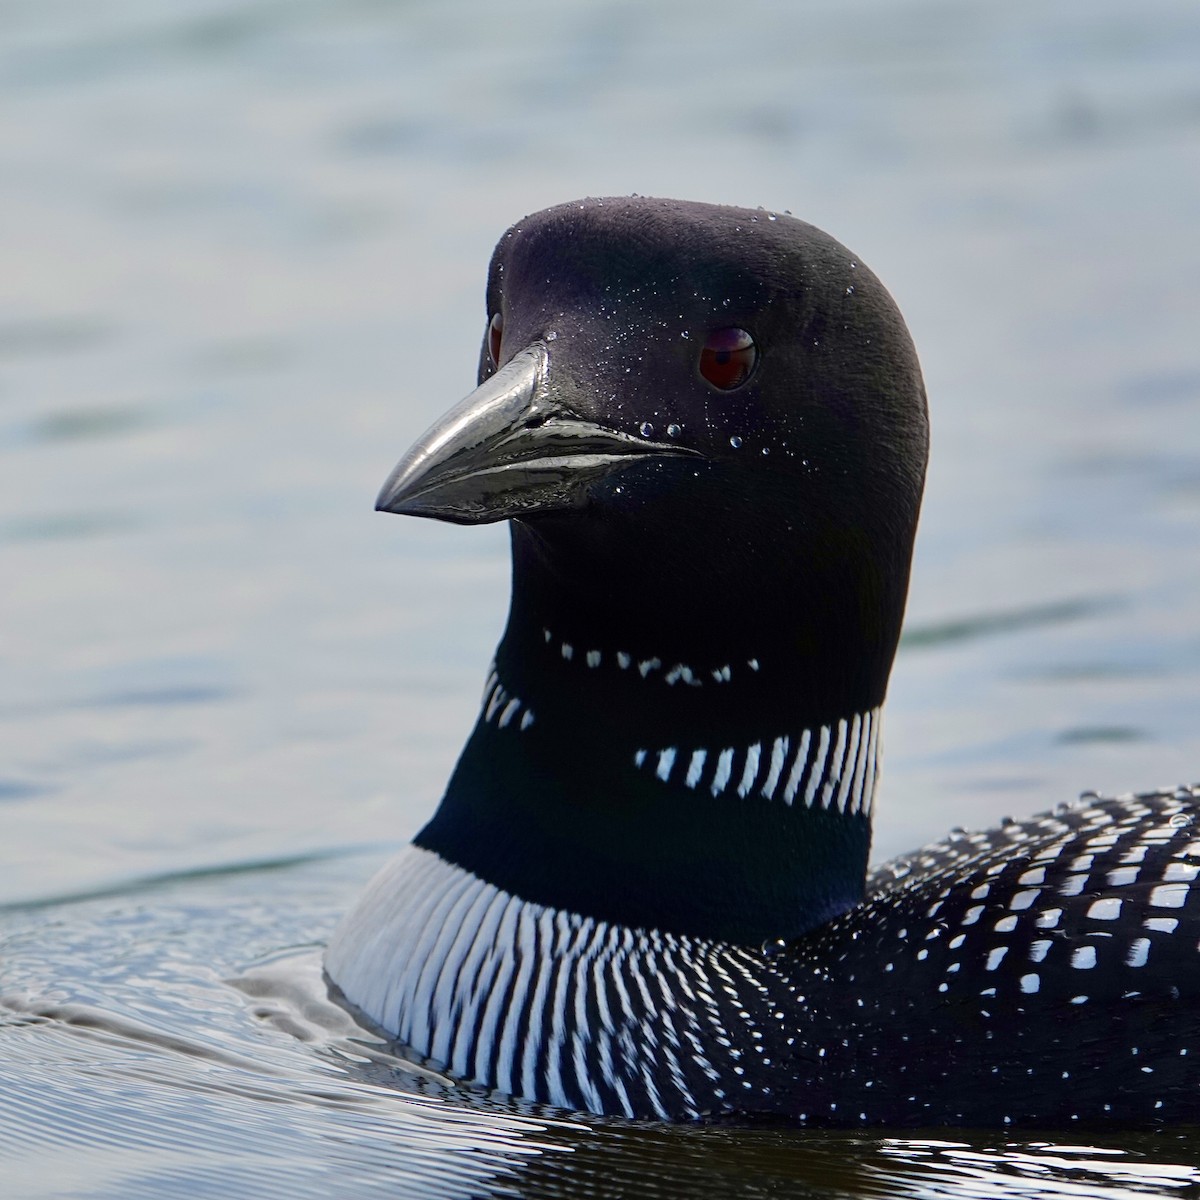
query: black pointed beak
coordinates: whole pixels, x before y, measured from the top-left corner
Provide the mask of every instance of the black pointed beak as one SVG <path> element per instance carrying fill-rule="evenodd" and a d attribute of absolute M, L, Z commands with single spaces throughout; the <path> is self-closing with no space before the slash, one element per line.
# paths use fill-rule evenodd
<path fill-rule="evenodd" d="M 521 351 L 430 428 L 405 455 L 386 480 L 375 505 L 379 511 L 435 518 L 462 524 L 477 524 L 579 507 L 585 502 L 588 484 L 640 459 L 698 455 L 697 451 L 630 435 L 579 417 L 551 383 L 549 353 L 544 343 L 536 342 Z"/>

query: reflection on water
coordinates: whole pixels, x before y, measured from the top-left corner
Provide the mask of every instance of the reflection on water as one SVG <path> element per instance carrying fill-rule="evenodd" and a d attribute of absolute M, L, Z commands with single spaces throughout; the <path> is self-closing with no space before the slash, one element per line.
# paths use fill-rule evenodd
<path fill-rule="evenodd" d="M 1091 614 L 1101 612 L 1115 602 L 1112 598 L 1092 597 L 1087 599 L 1069 600 L 1032 606 L 1021 610 L 960 616 L 925 626 L 907 623 L 901 642 L 907 650 L 936 646 L 955 641 L 974 641 L 982 637 L 1063 623 L 1071 623 Z"/>
<path fill-rule="evenodd" d="M 146 416 L 134 407 L 116 407 L 100 408 L 94 407 L 86 409 L 70 409 L 46 414 L 33 422 L 29 430 L 29 436 L 36 441 L 65 441 L 88 440 L 123 434 L 142 425 Z"/>
<path fill-rule="evenodd" d="M 854 246 L 895 291 L 922 355 L 933 409 L 933 459 L 904 644 L 891 693 L 877 855 L 907 850 L 950 826 L 1045 809 L 1089 787 L 1113 791 L 1173 783 L 1200 774 L 1200 344 L 1196 341 L 1200 14 L 1192 0 L 947 6 L 936 0 L 722 6 L 689 2 L 294 0 L 0 0 L 0 219 L 0 680 L 0 1050 L 0 1192 L 16 1196 L 447 1195 L 1125 1196 L 1196 1191 L 1192 1135 L 884 1138 L 761 1129 L 668 1129 L 537 1111 L 466 1093 L 388 1054 L 326 1003 L 311 950 L 331 929 L 379 857 L 430 813 L 472 716 L 507 598 L 504 531 L 445 529 L 372 516 L 374 491 L 414 435 L 470 387 L 482 328 L 482 274 L 495 237 L 520 214 L 578 195 L 640 192 L 790 209 Z"/>

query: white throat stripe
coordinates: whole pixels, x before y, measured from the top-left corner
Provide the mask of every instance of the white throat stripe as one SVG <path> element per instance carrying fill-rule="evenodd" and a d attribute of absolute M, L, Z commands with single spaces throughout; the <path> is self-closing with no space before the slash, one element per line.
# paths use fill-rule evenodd
<path fill-rule="evenodd" d="M 770 802 L 779 794 L 786 805 L 792 806 L 799 795 L 806 807 L 818 806 L 849 815 L 870 813 L 877 774 L 879 709 L 873 709 L 816 729 L 805 729 L 797 736 L 783 735 L 743 747 L 638 749 L 632 757 L 636 769 L 651 765 L 655 778 L 664 783 L 681 783 L 692 790 L 706 786 L 714 797 L 733 789 L 741 799 L 755 793 Z"/>

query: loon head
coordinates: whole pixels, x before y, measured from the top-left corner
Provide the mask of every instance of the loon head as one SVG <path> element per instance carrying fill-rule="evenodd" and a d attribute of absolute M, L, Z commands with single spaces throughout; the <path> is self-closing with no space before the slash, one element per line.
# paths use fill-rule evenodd
<path fill-rule="evenodd" d="M 810 225 L 765 212 L 635 198 L 572 203 L 526 218 L 504 236 L 492 261 L 479 386 L 405 456 L 382 491 L 380 508 L 459 522 L 511 521 L 514 571 L 510 613 L 477 721 L 433 820 L 372 882 L 329 942 L 325 972 L 351 1008 L 434 1066 L 512 1096 L 627 1117 L 778 1116 L 804 1124 L 909 1125 L 1195 1120 L 1197 1095 L 1189 1058 L 1196 947 L 1195 789 L 1095 802 L 926 847 L 865 880 L 883 698 L 901 624 L 928 443 L 920 370 L 900 315 L 880 283 L 843 247 Z"/>
<path fill-rule="evenodd" d="M 503 235 L 491 261 L 478 388 L 419 439 L 384 484 L 377 508 L 465 524 L 511 520 L 514 582 L 509 619 L 477 725 L 437 815 L 416 841 L 467 870 L 530 900 L 636 926 L 745 941 L 796 934 L 851 906 L 863 892 L 880 709 L 901 625 L 927 452 L 926 406 L 918 361 L 899 311 L 877 278 L 837 241 L 801 220 L 764 211 L 637 197 L 570 202 L 525 218 Z"/>

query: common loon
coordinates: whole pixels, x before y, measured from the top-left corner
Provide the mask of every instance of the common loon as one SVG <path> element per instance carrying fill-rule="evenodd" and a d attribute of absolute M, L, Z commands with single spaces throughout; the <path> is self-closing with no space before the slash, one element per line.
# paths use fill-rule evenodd
<path fill-rule="evenodd" d="M 327 976 L 348 1005 L 410 1051 L 461 1079 L 514 1096 L 604 1114 L 672 1120 L 770 1118 L 816 1126 L 1146 1123 L 1200 1119 L 1200 1089 L 1190 1045 L 1200 1026 L 1199 787 L 1081 802 L 977 834 L 961 833 L 867 873 L 884 693 L 901 626 L 927 453 L 927 408 L 918 360 L 898 309 L 874 274 L 830 236 L 786 214 L 635 197 L 576 201 L 527 217 L 504 234 L 491 261 L 478 387 L 405 455 L 380 493 L 378 509 L 468 524 L 511 520 L 512 605 L 473 730 L 434 818 L 376 878 L 336 932 L 325 955 Z"/>

